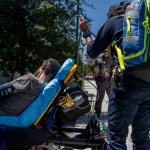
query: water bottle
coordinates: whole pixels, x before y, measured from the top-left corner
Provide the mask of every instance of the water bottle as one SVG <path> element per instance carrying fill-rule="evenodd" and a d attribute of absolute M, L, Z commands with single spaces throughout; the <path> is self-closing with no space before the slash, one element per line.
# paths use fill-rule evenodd
<path fill-rule="evenodd" d="M 102 122 L 100 122 L 100 132 L 101 134 L 106 135 L 107 130 L 107 126 Z"/>

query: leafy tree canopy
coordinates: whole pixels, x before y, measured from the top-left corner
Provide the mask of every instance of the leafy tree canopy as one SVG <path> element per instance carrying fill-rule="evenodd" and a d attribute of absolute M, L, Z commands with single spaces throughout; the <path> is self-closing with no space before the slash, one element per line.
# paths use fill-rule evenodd
<path fill-rule="evenodd" d="M 86 19 L 88 17 L 84 14 L 85 10 L 81 7 L 81 3 L 87 5 L 91 5 L 83 0 L 30 0 L 0 0 L 1 5 L 0 6 L 0 52 L 0 69 L 5 75 L 10 76 L 16 73 L 22 75 L 29 71 L 33 72 L 37 68 L 38 68 L 42 61 L 51 57 L 57 59 L 62 64 L 67 58 L 71 57 L 75 58 L 75 52 L 77 48 L 77 42 L 76 38 L 77 28 L 75 18 L 68 26 L 68 23 L 72 17 L 79 13 L 85 15 Z M 77 11 L 77 1 L 79 6 Z"/>

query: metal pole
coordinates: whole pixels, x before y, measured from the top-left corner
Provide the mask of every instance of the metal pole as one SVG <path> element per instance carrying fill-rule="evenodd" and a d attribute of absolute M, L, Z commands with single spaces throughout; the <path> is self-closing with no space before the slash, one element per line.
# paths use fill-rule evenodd
<path fill-rule="evenodd" d="M 79 19 L 80 18 L 76 17 L 76 40 L 77 44 L 76 57 L 76 63 L 78 66 L 78 62 L 79 48 L 78 44 L 79 45 L 78 37 L 80 35 L 78 34 L 79 30 L 79 26 L 78 28 L 79 23 Z M 80 0 L 77 0 L 77 14 L 79 14 L 79 4 Z"/>
<path fill-rule="evenodd" d="M 79 43 L 78 38 L 79 34 L 78 36 L 79 28 L 78 27 L 79 23 L 79 19 L 80 18 L 76 17 L 76 38 L 77 48 L 75 54 L 75 62 L 77 65 L 78 67 L 78 62 L 79 48 Z M 79 4 L 80 0 L 77 0 L 77 14 L 79 14 Z M 78 78 L 76 74 L 75 78 L 75 82 L 78 83 Z"/>
<path fill-rule="evenodd" d="M 75 138 L 71 138 L 55 137 L 49 137 L 47 141 L 49 143 L 47 144 L 52 143 L 62 145 L 68 145 L 73 147 L 76 146 L 76 147 L 80 145 L 81 148 L 81 146 L 90 147 L 97 147 L 102 148 L 103 146 L 103 148 L 107 146 L 108 143 L 107 142 L 105 139 L 97 140 L 81 139 Z"/>

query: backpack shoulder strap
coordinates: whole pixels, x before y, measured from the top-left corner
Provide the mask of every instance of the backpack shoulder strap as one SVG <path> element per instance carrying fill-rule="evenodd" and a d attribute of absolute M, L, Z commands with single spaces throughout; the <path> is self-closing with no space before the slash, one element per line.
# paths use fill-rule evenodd
<path fill-rule="evenodd" d="M 150 1 L 149 0 L 145 0 L 146 2 L 149 14 L 150 16 L 150 7 L 149 9 L 150 5 Z"/>
<path fill-rule="evenodd" d="M 111 47 L 114 47 L 115 51 L 116 50 L 119 62 L 119 63 L 121 70 L 125 70 L 124 60 L 123 57 L 122 50 L 117 46 L 116 41 L 114 41 L 111 43 Z"/>

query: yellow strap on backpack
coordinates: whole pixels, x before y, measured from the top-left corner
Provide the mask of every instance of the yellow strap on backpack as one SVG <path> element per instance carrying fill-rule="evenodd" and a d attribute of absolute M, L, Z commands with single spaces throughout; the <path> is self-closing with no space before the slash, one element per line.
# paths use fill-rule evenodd
<path fill-rule="evenodd" d="M 149 0 L 146 0 L 146 3 L 149 13 L 150 11 L 149 8 L 150 10 L 149 2 L 150 4 Z"/>
<path fill-rule="evenodd" d="M 58 105 L 62 107 L 70 107 L 74 105 L 74 101 L 67 92 L 66 96 L 62 96 L 60 101 L 59 101 Z"/>
<path fill-rule="evenodd" d="M 121 70 L 125 70 L 125 67 L 122 53 L 121 49 L 117 47 L 117 45 L 115 41 L 113 41 L 111 45 L 113 47 L 114 47 L 117 53 L 118 58 L 119 62 L 119 63 Z"/>

